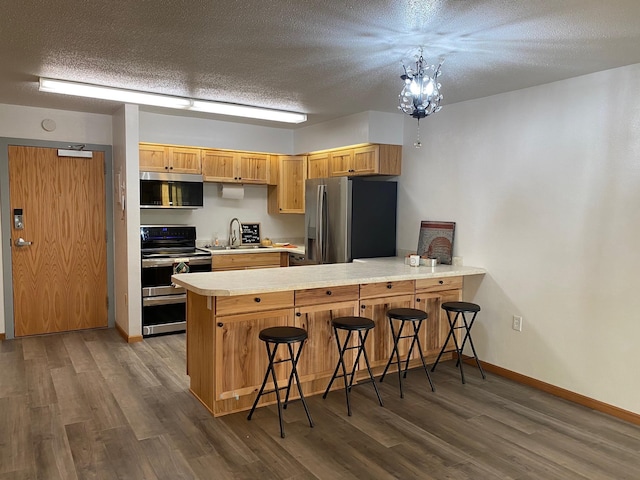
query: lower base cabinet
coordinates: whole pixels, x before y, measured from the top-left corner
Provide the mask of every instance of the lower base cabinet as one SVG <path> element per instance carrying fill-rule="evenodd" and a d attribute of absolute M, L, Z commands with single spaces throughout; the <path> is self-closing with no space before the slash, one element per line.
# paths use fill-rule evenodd
<path fill-rule="evenodd" d="M 189 390 L 216 416 L 250 409 L 260 387 L 269 363 L 265 346 L 259 338 L 260 330 L 275 326 L 298 326 L 308 331 L 308 339 L 301 356 L 298 370 L 304 394 L 323 393 L 338 362 L 338 351 L 331 321 L 339 316 L 363 316 L 372 319 L 377 326 L 369 332 L 366 347 L 374 374 L 379 375 L 384 368 L 392 351 L 393 341 L 386 313 L 390 308 L 418 308 L 428 312 L 428 319 L 423 326 L 420 339 L 429 363 L 435 359 L 448 334 L 448 322 L 441 310 L 442 302 L 461 300 L 462 277 L 451 277 L 445 280 L 435 279 L 346 286 L 239 296 L 205 297 L 189 291 L 187 295 L 187 368 L 191 381 Z M 278 382 L 285 386 L 290 372 L 290 363 L 283 363 L 277 367 Z M 402 359 L 410 347 L 411 338 L 398 343 Z M 260 404 L 276 403 L 275 393 L 261 397 Z M 358 378 L 367 378 L 364 361 L 360 359 Z M 410 368 L 421 365 L 417 352 L 413 351 Z M 286 348 L 279 347 L 277 360 L 287 356 Z M 347 366 L 353 363 L 355 351 L 347 353 Z M 404 334 L 412 333 L 412 324 L 406 324 Z M 334 388 L 343 388 L 342 379 L 338 379 Z M 357 341 L 357 336 L 353 336 L 353 346 Z M 274 388 L 270 381 L 266 388 Z"/>

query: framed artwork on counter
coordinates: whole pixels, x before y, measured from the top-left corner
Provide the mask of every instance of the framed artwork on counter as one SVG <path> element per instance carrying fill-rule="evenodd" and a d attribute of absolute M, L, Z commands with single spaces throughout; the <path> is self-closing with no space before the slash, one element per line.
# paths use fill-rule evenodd
<path fill-rule="evenodd" d="M 420 227 L 417 254 L 429 258 L 436 258 L 440 264 L 451 265 L 455 230 L 455 222 L 439 221 L 422 221 Z"/>

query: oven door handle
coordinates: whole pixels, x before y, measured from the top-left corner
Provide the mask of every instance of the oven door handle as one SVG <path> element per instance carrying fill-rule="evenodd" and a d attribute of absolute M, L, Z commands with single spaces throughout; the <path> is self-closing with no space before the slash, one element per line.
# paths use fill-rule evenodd
<path fill-rule="evenodd" d="M 186 294 L 181 294 L 179 295 L 171 295 L 155 297 L 151 297 L 143 298 L 142 305 L 145 306 L 154 306 L 172 304 L 186 303 Z"/>

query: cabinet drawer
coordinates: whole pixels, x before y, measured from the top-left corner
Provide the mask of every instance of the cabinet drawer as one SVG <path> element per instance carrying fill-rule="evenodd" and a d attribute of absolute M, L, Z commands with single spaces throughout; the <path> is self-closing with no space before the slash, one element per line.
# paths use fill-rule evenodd
<path fill-rule="evenodd" d="M 463 276 L 457 276 L 455 277 L 432 278 L 426 279 L 416 279 L 416 291 L 423 292 L 438 291 L 456 289 L 461 289 L 463 285 Z"/>
<path fill-rule="evenodd" d="M 294 303 L 294 291 L 279 292 L 256 294 L 222 297 L 216 297 L 216 316 L 226 315 L 284 308 L 293 307 Z"/>
<path fill-rule="evenodd" d="M 392 295 L 413 294 L 415 289 L 415 282 L 412 280 L 407 280 L 403 281 L 398 281 L 378 283 L 368 284 L 360 284 L 360 298 L 370 298 L 387 296 Z"/>
<path fill-rule="evenodd" d="M 341 301 L 358 300 L 359 289 L 359 285 L 347 285 L 345 286 L 337 286 L 331 287 L 300 290 L 295 290 L 295 306 L 314 305 L 341 302 Z"/>
<path fill-rule="evenodd" d="M 257 268 L 271 266 L 280 266 L 281 257 L 279 252 L 269 252 L 267 253 L 245 253 L 218 255 L 213 255 L 212 260 L 212 267 L 214 270 L 225 269 Z"/>

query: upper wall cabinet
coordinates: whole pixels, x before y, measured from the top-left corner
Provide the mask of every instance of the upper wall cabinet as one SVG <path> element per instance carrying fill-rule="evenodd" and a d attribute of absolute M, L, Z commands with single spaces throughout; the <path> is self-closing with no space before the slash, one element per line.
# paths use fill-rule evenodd
<path fill-rule="evenodd" d="M 270 169 L 272 178 L 275 177 L 276 184 L 268 186 L 268 213 L 272 214 L 279 213 L 284 214 L 301 213 L 305 213 L 305 190 L 306 168 L 306 156 L 272 156 Z"/>
<path fill-rule="evenodd" d="M 368 145 L 368 146 L 346 149 L 340 149 L 329 152 L 329 176 L 335 176 L 381 175 L 401 175 L 401 165 L 402 147 L 398 145 Z"/>
<path fill-rule="evenodd" d="M 141 143 L 139 146 L 139 165 L 141 171 L 199 174 L 202 173 L 201 164 L 201 150 L 196 148 L 190 148 Z"/>
<path fill-rule="evenodd" d="M 246 152 L 239 152 L 218 150 L 202 149 L 202 170 L 204 181 L 227 183 L 267 184 L 269 176 L 268 168 L 269 160 L 269 155 Z"/>
<path fill-rule="evenodd" d="M 309 179 L 320 178 L 324 178 L 329 177 L 329 167 L 330 155 L 329 151 L 324 153 L 312 154 L 307 157 L 307 173 Z"/>

